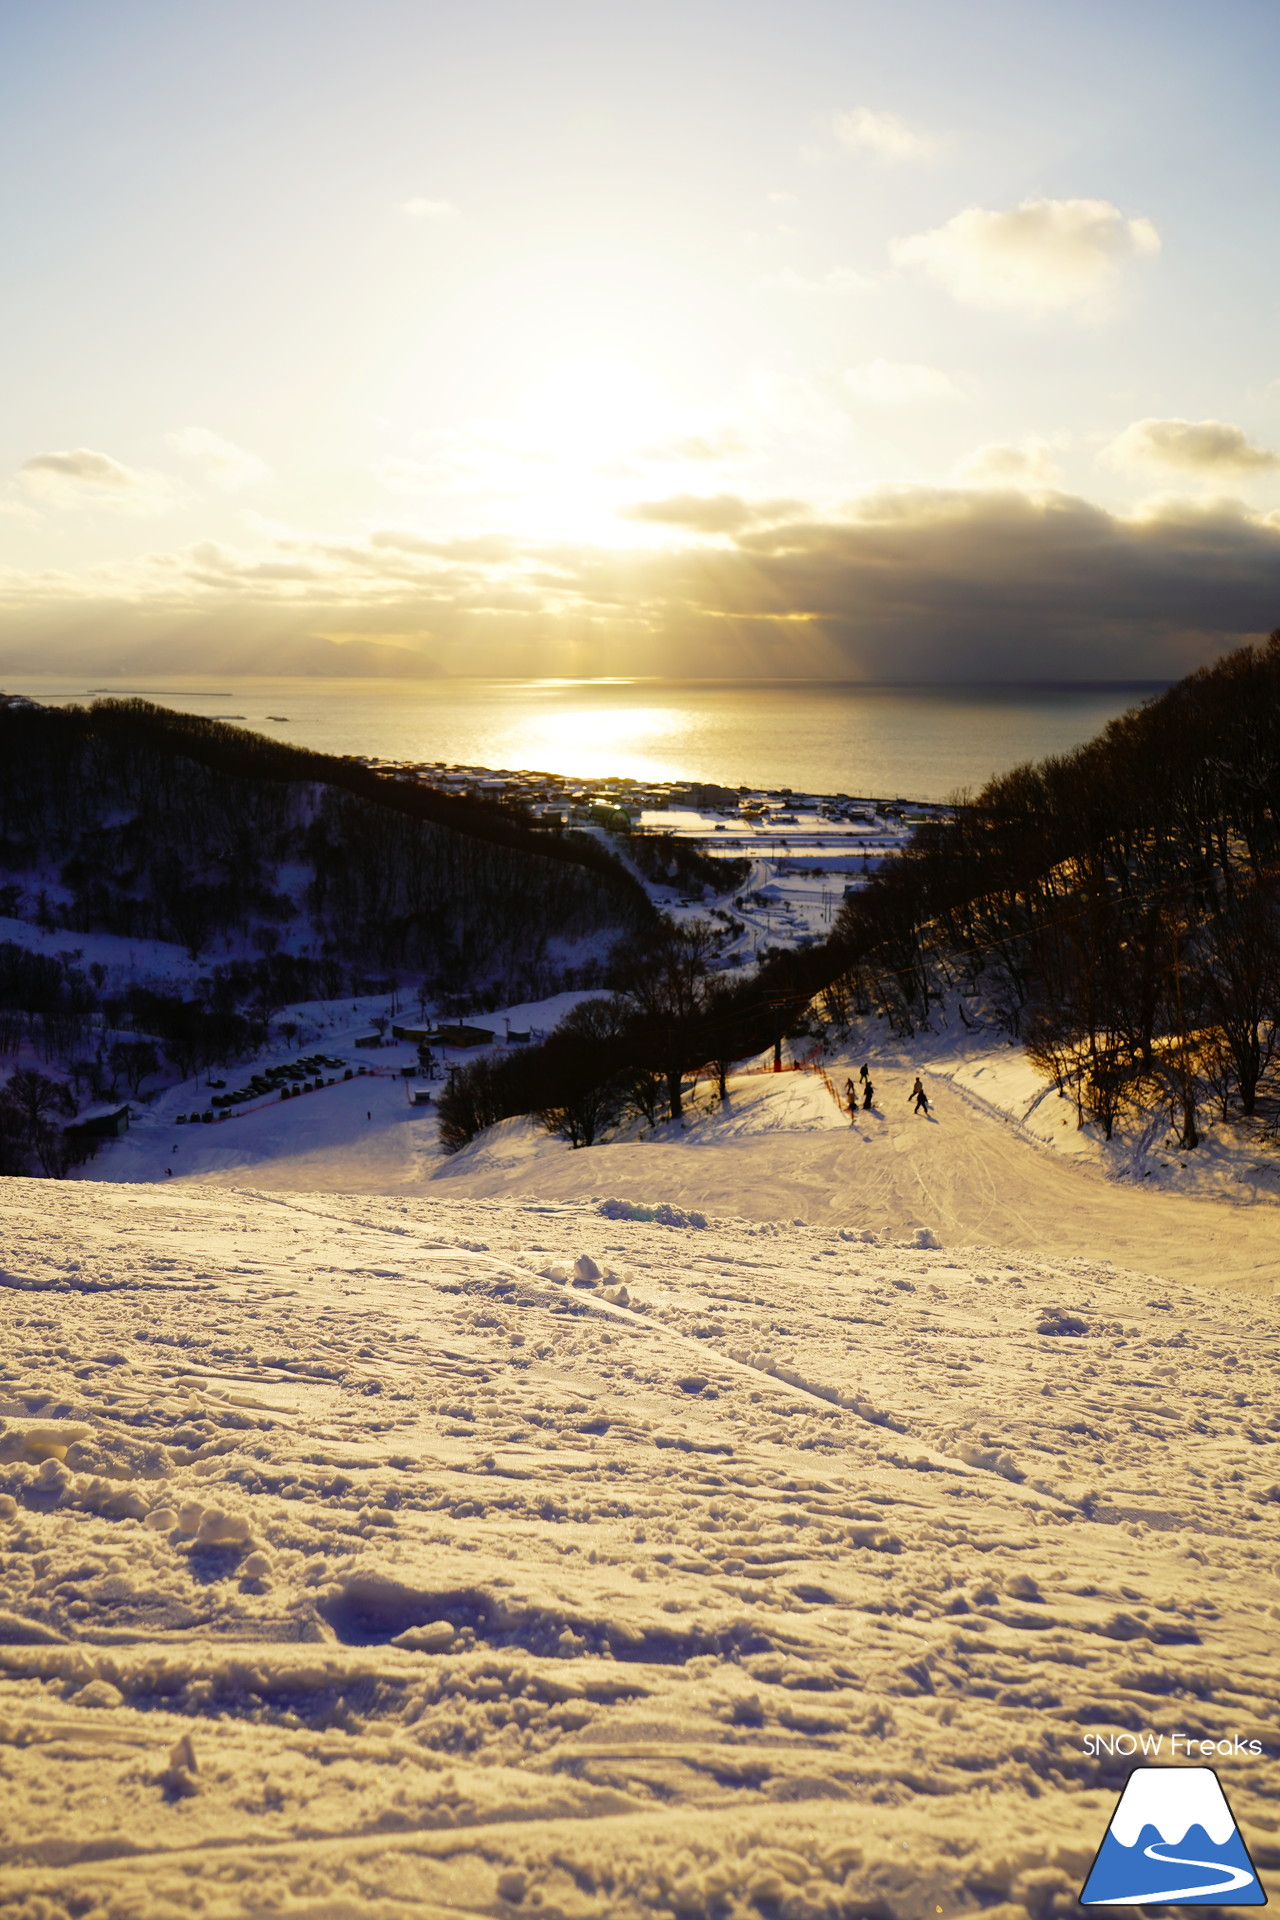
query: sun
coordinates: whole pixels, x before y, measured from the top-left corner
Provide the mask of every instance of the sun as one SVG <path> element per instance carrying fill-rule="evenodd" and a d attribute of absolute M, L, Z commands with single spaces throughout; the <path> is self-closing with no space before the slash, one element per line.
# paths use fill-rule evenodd
<path fill-rule="evenodd" d="M 673 415 L 659 380 L 638 361 L 607 351 L 575 352 L 543 363 L 530 377 L 504 419 L 496 425 L 489 469 L 497 495 L 507 510 L 517 510 L 524 531 L 546 538 L 607 539 L 613 544 L 636 545 L 649 540 L 649 530 L 618 521 L 617 510 L 635 484 L 636 462 L 641 449 L 663 432 Z"/>
<path fill-rule="evenodd" d="M 614 459 L 659 428 L 668 408 L 658 381 L 638 363 L 621 356 L 600 352 L 574 355 L 551 366 L 534 381 L 522 411 L 522 423 L 551 456 L 573 462 Z"/>
<path fill-rule="evenodd" d="M 673 397 L 660 370 L 642 356 L 609 347 L 578 347 L 571 345 L 532 354 L 491 415 L 470 422 L 455 435 L 465 457 L 466 498 L 490 519 L 539 539 L 601 541 L 627 548 L 657 544 L 662 530 L 618 515 L 639 489 L 653 485 L 654 451 L 687 425 L 687 413 Z"/>

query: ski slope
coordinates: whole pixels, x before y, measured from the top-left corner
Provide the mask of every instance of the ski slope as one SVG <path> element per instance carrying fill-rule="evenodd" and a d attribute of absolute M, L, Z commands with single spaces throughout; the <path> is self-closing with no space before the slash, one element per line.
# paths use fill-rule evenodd
<path fill-rule="evenodd" d="M 1020 1118 L 1031 1084 L 1020 1058 L 1006 1049 L 963 1062 L 929 1059 L 925 1047 L 875 1065 L 876 1109 L 849 1122 L 818 1074 L 791 1072 L 732 1075 L 728 1103 L 721 1109 L 704 1084 L 682 1123 L 575 1152 L 526 1119 L 502 1122 L 452 1159 L 440 1153 L 434 1108 L 412 1107 L 395 1073 L 366 1076 L 287 1103 L 272 1103 L 211 1128 L 175 1127 L 165 1113 L 183 1097 L 178 1089 L 77 1175 L 83 1181 L 265 1186 L 275 1190 L 419 1194 L 428 1189 L 457 1197 L 575 1200 L 621 1195 L 758 1220 L 799 1218 L 814 1225 L 873 1227 L 902 1237 L 925 1227 L 945 1243 L 1105 1257 L 1140 1272 L 1269 1291 L 1280 1282 L 1280 1240 L 1273 1169 L 1207 1142 L 1198 1155 L 1146 1155 L 1152 1184 L 1117 1182 L 1092 1139 L 1067 1126 L 1055 1140 L 1040 1109 L 1038 1134 Z M 922 1070 L 933 1106 L 928 1118 L 913 1114 L 908 1090 Z M 853 1056 L 828 1064 L 837 1087 L 858 1069 Z M 1198 1173 L 1204 1165 L 1199 1195 L 1170 1190 Z"/>
<path fill-rule="evenodd" d="M 1131 1762 L 1085 1746 L 1107 1727 L 1269 1743 L 1275 1718 L 1280 1486 L 1272 1304 L 1141 1277 L 1098 1257 L 895 1244 L 878 1228 L 747 1218 L 748 1179 L 732 1217 L 662 1225 L 575 1200 L 462 1197 L 457 1177 L 408 1196 L 234 1190 L 206 1185 L 7 1182 L 0 1255 L 0 1914 L 42 1920 L 539 1914 L 586 1920 L 904 1920 L 983 1913 L 1023 1920 L 1069 1911 Z M 1272 1759 L 1218 1763 L 1260 1870 L 1277 1866 Z M 690 1181 L 734 1154 L 779 1156 L 787 1133 L 684 1150 Z M 881 1151 L 830 1129 L 804 1135 L 817 1154 Z M 939 1186 L 902 1174 L 897 1191 L 937 1217 Z M 681 1149 L 611 1149 L 673 1170 Z"/>
<path fill-rule="evenodd" d="M 1168 1190 L 1185 1166 L 1171 1155 L 1162 1187 L 1116 1180 L 1089 1139 L 1069 1135 L 1011 1055 L 925 1057 L 875 1057 L 876 1108 L 848 1117 L 819 1073 L 736 1074 L 723 1107 L 702 1087 L 683 1123 L 575 1153 L 526 1120 L 504 1121 L 450 1160 L 396 1078 L 367 1075 L 209 1127 L 168 1128 L 163 1103 L 71 1183 L 7 1181 L 0 1241 L 0 1916 L 39 1920 L 538 1914 L 574 1920 L 925 1920 L 966 1915 L 1035 1920 L 1070 1911 L 1132 1761 L 1098 1735 L 1209 1740 L 1258 1869 L 1276 1868 L 1274 1631 L 1280 1615 L 1278 1217 L 1261 1174 L 1203 1199 Z M 923 1069 L 934 1110 L 915 1115 L 908 1089 Z"/>
<path fill-rule="evenodd" d="M 569 1151 L 526 1122 L 507 1122 L 437 1168 L 432 1181 L 445 1192 L 476 1197 L 511 1194 L 557 1201 L 612 1195 L 660 1198 L 685 1207 L 758 1219 L 799 1218 L 816 1227 L 871 1226 L 898 1235 L 926 1227 L 946 1245 L 982 1245 L 1072 1256 L 1102 1256 L 1137 1271 L 1270 1291 L 1280 1282 L 1280 1219 L 1273 1205 L 1204 1200 L 1117 1184 L 1081 1157 L 1052 1153 L 1021 1129 L 997 1118 L 941 1074 L 924 1069 L 933 1109 L 927 1117 L 913 1113 L 909 1095 L 917 1067 L 875 1067 L 876 1111 L 842 1117 L 818 1076 L 791 1073 L 734 1080 L 727 1109 L 692 1118 L 685 1132 L 668 1128 L 656 1139 Z M 838 1086 L 853 1068 L 850 1063 L 829 1069 Z"/>

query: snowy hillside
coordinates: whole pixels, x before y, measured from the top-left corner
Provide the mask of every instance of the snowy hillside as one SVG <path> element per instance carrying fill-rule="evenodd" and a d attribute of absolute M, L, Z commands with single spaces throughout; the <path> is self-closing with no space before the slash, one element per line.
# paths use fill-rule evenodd
<path fill-rule="evenodd" d="M 402 785 L 353 760 L 309 752 L 235 727 L 133 700 L 56 710 L 0 697 L 0 811 L 7 833 L 0 849 L 0 906 L 5 916 L 64 934 L 63 947 L 75 953 L 80 934 L 172 946 L 204 964 L 203 997 L 251 1003 L 267 984 L 275 1005 L 320 993 L 330 997 L 407 972 L 445 993 L 504 982 L 522 992 L 570 985 L 569 972 L 598 967 L 618 938 L 649 926 L 653 911 L 641 886 L 590 838 L 546 834 L 473 800 Z M 98 997 L 77 979 L 77 1012 L 99 1011 Z"/>
<path fill-rule="evenodd" d="M 1098 1261 L 889 1244 L 871 1228 L 624 1217 L 642 1209 L 577 1202 L 355 1196 L 18 1181 L 5 1184 L 0 1455 L 0 1912 L 30 1917 L 517 1914 L 823 1920 L 1068 1912 L 1131 1762 L 1096 1751 L 1100 1732 L 1155 1730 L 1221 1741 L 1272 1740 L 1280 1507 L 1274 1313 L 1205 1286 L 1169 1288 Z M 1258 1866 L 1280 1865 L 1270 1759 L 1218 1763 Z"/>

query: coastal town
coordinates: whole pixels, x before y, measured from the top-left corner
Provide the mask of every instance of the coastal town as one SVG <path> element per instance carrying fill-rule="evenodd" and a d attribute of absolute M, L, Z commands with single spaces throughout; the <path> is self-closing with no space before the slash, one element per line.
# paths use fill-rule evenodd
<path fill-rule="evenodd" d="M 902 798 L 798 791 L 789 787 L 735 787 L 700 781 L 646 782 L 624 777 L 585 780 L 551 773 L 366 758 L 362 763 L 389 778 L 489 802 L 549 831 L 593 831 L 623 855 L 636 836 L 668 836 L 698 854 L 741 864 L 723 890 L 693 887 L 673 876 L 671 885 L 640 871 L 655 903 L 668 913 L 706 912 L 708 898 L 718 890 L 728 897 L 737 921 L 722 956 L 723 964 L 751 963 L 764 946 L 807 945 L 828 931 L 841 900 L 904 848 L 919 825 L 949 813 L 948 806 Z"/>
<path fill-rule="evenodd" d="M 790 787 L 737 787 L 697 780 L 654 782 L 621 776 L 587 779 L 545 772 L 358 756 L 362 764 L 396 779 L 521 810 L 531 820 L 551 828 L 594 823 L 646 831 L 731 832 L 731 822 L 744 835 L 798 827 L 827 839 L 842 833 L 851 839 L 888 833 L 900 839 L 905 829 L 950 811 L 946 806 L 909 799 L 801 792 Z M 689 815 L 707 823 L 701 828 L 690 824 Z"/>

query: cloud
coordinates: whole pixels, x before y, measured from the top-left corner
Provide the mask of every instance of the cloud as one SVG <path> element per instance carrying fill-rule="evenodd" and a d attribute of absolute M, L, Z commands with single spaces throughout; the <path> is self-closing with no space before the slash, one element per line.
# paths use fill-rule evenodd
<path fill-rule="evenodd" d="M 671 526 L 706 535 L 732 534 L 752 525 L 787 519 L 797 512 L 800 504 L 793 500 L 780 500 L 749 502 L 731 493 L 707 496 L 685 494 L 660 500 L 635 503 L 619 509 L 619 517 L 631 521 Z"/>
<path fill-rule="evenodd" d="M 962 397 L 961 390 L 944 370 L 922 364 L 894 362 L 877 359 L 845 371 L 842 377 L 845 385 L 856 398 L 878 406 L 892 406 L 937 399 L 953 399 Z"/>
<path fill-rule="evenodd" d="M 66 483 L 115 490 L 128 490 L 139 484 L 139 477 L 131 470 L 105 455 L 86 448 L 36 456 L 25 462 L 21 470 L 28 478 L 27 484 L 37 488 L 52 483 L 61 485 Z"/>
<path fill-rule="evenodd" d="M 1241 427 L 1214 420 L 1192 421 L 1181 419 L 1147 418 L 1131 423 L 1101 455 L 1107 464 L 1121 468 L 1159 466 L 1215 478 L 1273 471 L 1280 466 L 1280 455 L 1249 440 Z"/>
<path fill-rule="evenodd" d="M 851 502 L 844 512 L 742 528 L 732 549 L 638 557 L 637 599 L 682 637 L 686 672 L 712 671 L 706 652 L 727 623 L 750 622 L 756 659 L 774 671 L 924 680 L 1173 677 L 1243 639 L 1261 636 L 1280 622 L 1280 516 L 1254 515 L 1235 503 L 1165 500 L 1136 515 L 1121 515 L 1057 490 L 904 487 L 878 489 Z"/>
<path fill-rule="evenodd" d="M 1033 438 L 1016 443 L 988 443 L 979 447 L 961 461 L 956 469 L 956 479 L 971 485 L 992 488 L 1035 488 L 1055 486 L 1062 477 L 1049 442 Z"/>
<path fill-rule="evenodd" d="M 929 159 L 936 150 L 936 142 L 911 129 L 896 114 L 859 107 L 835 117 L 832 128 L 840 143 L 852 149 L 871 152 L 880 161 L 897 162 Z"/>
<path fill-rule="evenodd" d="M 458 209 L 448 200 L 414 197 L 402 202 L 401 211 L 409 218 L 420 221 L 446 221 L 461 217 Z"/>
<path fill-rule="evenodd" d="M 637 503 L 642 517 L 674 531 L 663 544 L 625 547 L 501 536 L 448 540 L 395 524 L 338 538 L 297 529 L 263 534 L 251 548 L 206 542 L 72 574 L 0 570 L 0 662 L 56 632 L 31 671 L 104 669 L 163 639 L 169 671 L 185 656 L 210 671 L 226 659 L 280 672 L 305 659 L 305 635 L 359 632 L 431 636 L 431 657 L 452 673 L 632 673 L 686 677 L 795 677 L 917 681 L 1170 678 L 1280 624 L 1280 517 L 1220 499 L 1162 499 L 1126 515 L 1054 488 L 1024 489 L 1006 482 L 984 486 L 885 486 L 860 495 L 838 512 L 729 494 Z"/>
<path fill-rule="evenodd" d="M 254 454 L 204 428 L 190 427 L 167 434 L 168 444 L 183 457 L 193 463 L 210 483 L 226 491 L 234 491 L 269 480 L 272 476 L 270 468 Z"/>
<path fill-rule="evenodd" d="M 116 511 L 149 513 L 161 510 L 168 503 L 172 490 L 162 475 L 130 468 L 103 453 L 85 448 L 39 454 L 23 463 L 17 474 L 18 485 L 30 496 L 44 504 L 59 508 L 106 507 Z"/>
<path fill-rule="evenodd" d="M 695 473 L 713 466 L 731 470 L 750 466 L 760 450 L 759 435 L 734 421 L 689 420 L 680 428 L 651 441 L 642 442 L 615 459 L 597 463 L 593 470 L 598 480 L 632 482 L 654 487 L 679 485 L 671 472 L 692 467 Z"/>
<path fill-rule="evenodd" d="M 1107 200 L 1029 199 L 1009 210 L 968 207 L 937 229 L 893 242 L 890 256 L 897 267 L 921 270 L 965 305 L 1039 313 L 1074 311 L 1094 318 L 1104 312 L 1122 270 L 1136 260 L 1156 254 L 1161 244 L 1156 228 L 1146 218 L 1128 218 Z"/>

